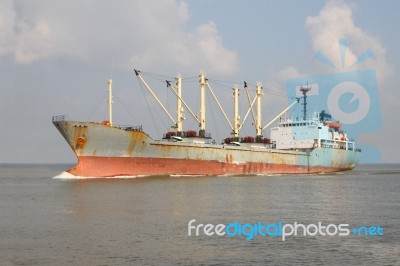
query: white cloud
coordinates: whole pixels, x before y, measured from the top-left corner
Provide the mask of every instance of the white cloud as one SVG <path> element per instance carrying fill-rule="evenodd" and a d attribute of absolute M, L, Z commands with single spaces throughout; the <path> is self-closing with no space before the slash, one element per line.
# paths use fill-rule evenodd
<path fill-rule="evenodd" d="M 283 95 L 287 93 L 286 86 L 286 81 L 289 79 L 303 76 L 305 75 L 304 73 L 300 73 L 299 71 L 296 67 L 292 66 L 287 66 L 281 70 L 274 72 L 269 75 L 267 79 L 266 88 L 277 92 L 282 95 Z M 276 96 L 270 104 L 274 104 L 279 103 L 277 104 L 282 105 L 282 101 L 287 103 L 288 99 L 286 98 L 276 98 Z M 286 95 L 289 97 L 295 97 L 295 95 Z"/>
<path fill-rule="evenodd" d="M 162 68 L 180 67 L 184 67 L 186 71 L 189 69 L 196 72 L 201 69 L 205 69 L 211 73 L 215 73 L 226 74 L 233 73 L 238 70 L 237 57 L 235 53 L 227 49 L 223 46 L 221 37 L 219 36 L 215 23 L 209 22 L 198 27 L 189 33 L 178 32 L 176 37 L 166 37 L 165 39 L 155 40 L 155 44 L 150 44 L 143 49 L 138 51 L 131 59 L 131 64 L 138 65 L 142 67 L 147 68 L 156 63 Z"/>
<path fill-rule="evenodd" d="M 327 3 L 318 15 L 306 17 L 306 26 L 310 34 L 315 52 L 321 52 L 337 66 L 337 71 L 350 70 L 356 70 L 357 67 L 349 68 L 357 59 L 360 56 L 369 49 L 374 53 L 373 57 L 360 64 L 359 68 L 372 68 L 376 70 L 379 82 L 385 82 L 388 77 L 393 74 L 393 67 L 386 60 L 386 50 L 383 46 L 378 38 L 368 33 L 359 27 L 355 25 L 353 18 L 353 7 L 344 1 L 327 1 Z M 344 67 L 342 67 L 341 56 L 339 42 L 343 38 L 348 39 L 348 47 Z"/>
<path fill-rule="evenodd" d="M 18 21 L 16 26 L 19 32 L 16 39 L 16 44 L 14 53 L 15 59 L 18 63 L 31 63 L 36 60 L 46 58 L 52 55 L 53 47 L 53 42 L 51 39 L 51 34 L 50 25 L 46 21 L 40 20 L 31 25 L 23 21 Z"/>
<path fill-rule="evenodd" d="M 268 81 L 271 85 L 271 86 L 274 90 L 285 91 L 285 84 L 287 80 L 293 78 L 302 76 L 304 75 L 300 73 L 296 67 L 291 66 L 287 66 L 281 70 L 270 75 Z"/>
<path fill-rule="evenodd" d="M 218 32 L 215 23 L 210 22 L 197 28 L 194 33 L 194 36 L 190 36 L 196 43 L 200 50 L 204 55 L 206 61 L 210 67 L 210 70 L 219 70 L 224 73 L 232 72 L 236 70 L 236 54 L 224 48 L 222 44 L 222 39 L 218 36 Z"/>
<path fill-rule="evenodd" d="M 223 74 L 229 74 L 235 72 L 238 68 L 237 55 L 224 46 L 216 26 L 213 22 L 205 23 L 192 30 L 186 30 L 189 15 L 187 6 L 185 2 L 172 0 L 158 1 L 120 1 L 116 2 L 88 0 L 83 2 L 79 1 L 61 1 L 39 0 L 37 1 L 5 1 L 0 4 L 0 55 L 10 54 L 14 56 L 16 63 L 25 64 L 30 64 L 40 60 L 59 57 L 71 57 L 83 60 L 95 61 L 101 58 L 114 58 L 116 64 L 131 68 L 132 65 L 150 70 L 155 66 L 160 70 L 185 68 L 185 71 L 197 71 L 202 68 L 214 73 Z"/>

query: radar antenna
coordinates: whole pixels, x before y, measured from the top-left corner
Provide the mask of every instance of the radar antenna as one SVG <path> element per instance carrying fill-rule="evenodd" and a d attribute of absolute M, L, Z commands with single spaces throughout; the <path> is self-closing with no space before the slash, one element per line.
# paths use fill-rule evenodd
<path fill-rule="evenodd" d="M 312 90 L 311 89 L 311 86 L 308 85 L 308 82 L 306 86 L 301 85 L 303 86 L 300 87 L 300 91 L 302 92 L 303 96 L 303 120 L 306 120 L 307 116 L 307 95 L 308 91 Z"/>

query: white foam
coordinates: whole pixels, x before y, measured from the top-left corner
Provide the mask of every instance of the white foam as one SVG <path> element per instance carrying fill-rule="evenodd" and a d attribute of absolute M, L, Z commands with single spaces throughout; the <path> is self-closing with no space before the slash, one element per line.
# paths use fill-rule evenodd
<path fill-rule="evenodd" d="M 277 174 L 265 174 L 259 173 L 261 174 L 256 174 L 256 176 L 266 176 L 270 177 L 281 176 L 286 176 L 291 174 L 275 173 Z"/>
<path fill-rule="evenodd" d="M 122 176 L 105 177 L 106 178 L 122 179 L 129 179 L 140 178 L 147 177 L 150 175 L 136 175 L 132 176 L 132 175 L 125 176 L 121 175 Z"/>
<path fill-rule="evenodd" d="M 192 174 L 194 175 L 188 174 L 172 174 L 168 176 L 173 177 L 201 177 L 205 175 L 200 175 Z"/>
<path fill-rule="evenodd" d="M 130 176 L 126 176 L 120 175 L 122 176 L 103 177 L 85 176 L 76 176 L 70 173 L 66 172 L 63 172 L 58 175 L 52 178 L 55 179 L 69 180 L 78 179 L 100 179 L 104 178 L 121 179 L 129 179 L 146 177 L 148 175 L 140 175 Z"/>
<path fill-rule="evenodd" d="M 75 176 L 67 172 L 63 172 L 58 175 L 52 178 L 55 179 L 79 179 L 84 177 Z"/>

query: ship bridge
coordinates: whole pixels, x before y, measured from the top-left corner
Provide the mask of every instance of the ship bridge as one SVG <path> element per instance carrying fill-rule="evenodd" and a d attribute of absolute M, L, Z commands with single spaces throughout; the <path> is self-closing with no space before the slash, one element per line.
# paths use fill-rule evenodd
<path fill-rule="evenodd" d="M 308 119 L 301 119 L 293 116 L 289 119 L 281 120 L 278 125 L 278 126 L 271 129 L 271 138 L 273 146 L 276 149 L 288 150 L 299 149 L 310 149 L 320 147 L 350 150 L 354 150 L 355 146 L 354 142 L 349 141 L 345 132 L 340 130 L 340 124 L 336 122 L 332 122 L 322 119 L 327 117 L 325 111 L 324 111 L 320 113 L 316 112 L 312 113 Z"/>

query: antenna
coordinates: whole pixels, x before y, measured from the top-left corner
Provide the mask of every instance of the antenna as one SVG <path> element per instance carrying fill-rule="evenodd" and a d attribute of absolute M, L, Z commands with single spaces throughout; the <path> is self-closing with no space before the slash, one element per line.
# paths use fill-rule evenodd
<path fill-rule="evenodd" d="M 107 83 L 108 84 L 109 98 L 108 105 L 109 103 L 109 121 L 111 127 L 113 125 L 112 120 L 112 102 L 113 104 L 112 97 L 112 79 L 109 79 Z"/>
<path fill-rule="evenodd" d="M 206 109 L 205 100 L 207 80 L 205 77 L 205 73 L 202 71 L 201 70 L 200 77 L 200 103 L 200 125 L 199 136 L 201 137 L 205 137 L 206 123 Z"/>
<path fill-rule="evenodd" d="M 306 86 L 301 85 L 303 86 L 300 87 L 300 91 L 302 92 L 303 96 L 303 120 L 306 120 L 307 116 L 307 95 L 308 91 L 312 90 L 311 89 L 311 86 L 308 85 L 308 81 Z"/>
<path fill-rule="evenodd" d="M 113 79 L 114 65 L 114 56 L 112 56 L 111 59 L 111 64 L 110 75 L 110 79 Z"/>

